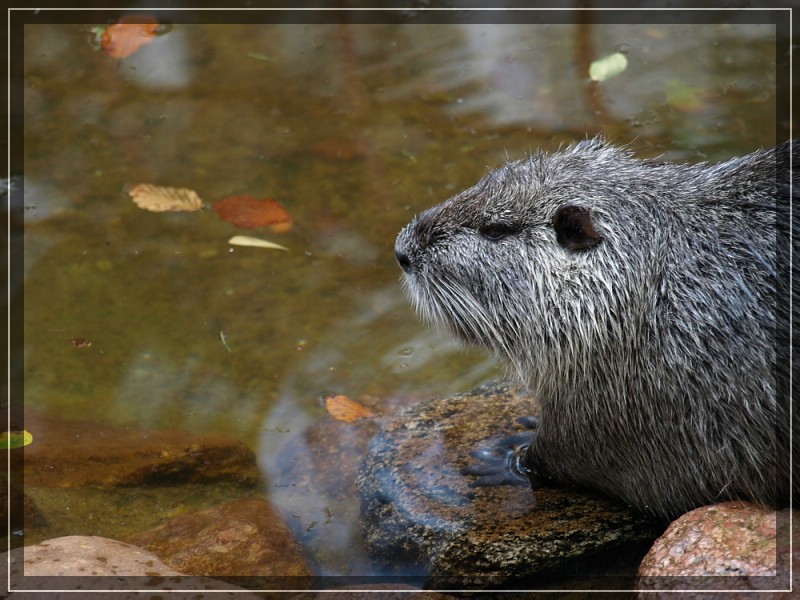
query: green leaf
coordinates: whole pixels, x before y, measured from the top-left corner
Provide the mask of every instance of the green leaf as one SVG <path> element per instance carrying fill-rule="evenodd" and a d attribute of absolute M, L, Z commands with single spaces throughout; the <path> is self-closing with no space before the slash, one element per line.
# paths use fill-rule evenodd
<path fill-rule="evenodd" d="M 8 431 L 0 433 L 0 449 L 6 449 L 8 450 L 25 446 L 32 443 L 32 436 L 26 429 L 21 431 Z"/>

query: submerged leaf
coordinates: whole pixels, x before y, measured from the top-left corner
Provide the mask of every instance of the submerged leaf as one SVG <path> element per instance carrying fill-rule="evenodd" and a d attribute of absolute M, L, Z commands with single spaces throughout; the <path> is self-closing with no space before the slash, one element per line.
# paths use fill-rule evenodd
<path fill-rule="evenodd" d="M 291 224 L 292 218 L 279 202 L 273 199 L 257 199 L 249 195 L 229 196 L 215 203 L 213 207 L 221 218 L 238 227 L 248 229 L 279 224 Z"/>
<path fill-rule="evenodd" d="M 628 62 L 626 56 L 620 52 L 616 52 L 592 62 L 589 68 L 589 76 L 592 81 L 604 81 L 616 76 L 623 72 L 627 67 Z"/>
<path fill-rule="evenodd" d="M 354 401 L 343 395 L 336 395 L 325 398 L 325 404 L 329 414 L 339 421 L 352 422 L 359 419 L 374 416 L 374 412 L 368 408 Z"/>
<path fill-rule="evenodd" d="M 148 184 L 138 184 L 129 190 L 129 194 L 136 205 L 143 209 L 155 212 L 174 211 L 196 211 L 203 207 L 203 201 L 192 189 L 165 187 Z"/>
<path fill-rule="evenodd" d="M 276 62 L 277 60 L 275 57 L 255 52 L 247 52 L 247 56 L 254 59 L 269 62 Z"/>
<path fill-rule="evenodd" d="M 672 80 L 667 84 L 666 97 L 666 102 L 673 108 L 688 112 L 692 112 L 700 110 L 705 106 L 701 89 L 679 80 Z"/>
<path fill-rule="evenodd" d="M 233 245 L 255 247 L 288 251 L 288 248 L 266 240 L 249 236 L 238 235 L 233 237 L 229 240 L 229 244 Z"/>
<path fill-rule="evenodd" d="M 32 436 L 26 429 L 21 431 L 7 431 L 0 433 L 0 449 L 6 449 L 8 450 L 29 445 L 32 441 Z"/>

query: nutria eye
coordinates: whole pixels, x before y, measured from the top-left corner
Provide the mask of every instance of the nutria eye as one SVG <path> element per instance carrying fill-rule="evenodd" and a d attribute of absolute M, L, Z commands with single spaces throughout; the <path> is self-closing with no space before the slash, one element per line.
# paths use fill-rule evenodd
<path fill-rule="evenodd" d="M 512 234 L 516 233 L 517 229 L 509 225 L 498 223 L 491 223 L 481 226 L 478 231 L 481 235 L 488 240 L 493 241 L 498 241 Z"/>

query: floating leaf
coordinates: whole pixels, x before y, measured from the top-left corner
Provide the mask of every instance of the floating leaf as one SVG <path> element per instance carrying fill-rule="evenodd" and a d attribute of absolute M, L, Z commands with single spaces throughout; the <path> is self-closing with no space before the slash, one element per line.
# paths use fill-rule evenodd
<path fill-rule="evenodd" d="M 276 62 L 277 60 L 275 57 L 255 52 L 247 52 L 247 56 L 254 59 L 269 62 Z"/>
<path fill-rule="evenodd" d="M 620 52 L 616 52 L 592 62 L 589 68 L 589 76 L 592 81 L 604 81 L 616 76 L 623 72 L 627 67 L 628 62 L 626 56 Z"/>
<path fill-rule="evenodd" d="M 368 408 L 354 401 L 343 395 L 330 396 L 325 398 L 325 406 L 331 416 L 340 421 L 351 422 L 364 418 L 374 416 L 374 412 Z"/>
<path fill-rule="evenodd" d="M 292 223 L 292 218 L 279 202 L 273 199 L 257 199 L 248 195 L 241 195 L 228 197 L 215 203 L 214 208 L 221 218 L 238 227 L 248 229 L 279 224 L 288 224 Z"/>
<path fill-rule="evenodd" d="M 8 450 L 28 445 L 32 443 L 32 436 L 26 429 L 21 431 L 7 431 L 0 433 L 0 449 L 6 449 Z"/>
<path fill-rule="evenodd" d="M 133 54 L 143 46 L 153 41 L 155 37 L 164 32 L 162 25 L 151 15 L 131 15 L 122 17 L 119 22 L 106 27 L 102 34 L 100 45 L 103 50 L 114 58 L 124 58 Z"/>
<path fill-rule="evenodd" d="M 190 189 L 165 187 L 148 184 L 138 184 L 128 191 L 135 204 L 141 208 L 154 212 L 175 211 L 196 211 L 203 207 L 203 202 L 196 192 Z"/>
<path fill-rule="evenodd" d="M 255 247 L 288 251 L 288 248 L 272 242 L 265 240 L 249 236 L 238 235 L 233 237 L 229 240 L 229 244 L 233 245 Z"/>
<path fill-rule="evenodd" d="M 79 348 L 87 348 L 92 346 L 92 342 L 86 338 L 80 337 L 76 337 L 69 340 L 74 347 Z"/>

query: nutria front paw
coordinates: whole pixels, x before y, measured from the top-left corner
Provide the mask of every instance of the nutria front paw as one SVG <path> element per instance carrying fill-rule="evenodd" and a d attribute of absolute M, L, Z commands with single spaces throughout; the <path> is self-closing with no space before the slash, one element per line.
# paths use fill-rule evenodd
<path fill-rule="evenodd" d="M 527 464 L 528 448 L 535 438 L 536 433 L 528 431 L 515 434 L 502 439 L 491 447 L 473 451 L 469 455 L 481 462 L 461 468 L 461 475 L 476 476 L 475 482 L 470 483 L 470 487 L 480 487 L 504 485 L 529 485 L 537 488 L 534 472 Z M 539 420 L 535 417 L 525 417 L 517 420 L 529 429 L 536 429 Z"/>

